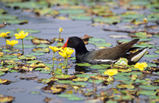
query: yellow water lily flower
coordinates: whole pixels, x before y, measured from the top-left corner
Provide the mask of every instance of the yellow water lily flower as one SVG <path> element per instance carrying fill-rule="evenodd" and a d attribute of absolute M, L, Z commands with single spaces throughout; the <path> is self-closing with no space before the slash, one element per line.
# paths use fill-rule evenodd
<path fill-rule="evenodd" d="M 144 18 L 143 21 L 145 23 L 147 23 L 147 18 Z"/>
<path fill-rule="evenodd" d="M 148 66 L 146 62 L 142 62 L 144 63 L 136 63 L 134 67 L 140 69 L 138 70 L 143 71 L 145 67 L 146 68 Z"/>
<path fill-rule="evenodd" d="M 59 48 L 51 46 L 48 47 L 54 52 L 54 53 L 58 51 L 59 49 Z"/>
<path fill-rule="evenodd" d="M 64 52 L 59 52 L 59 56 L 60 55 L 64 58 L 70 57 L 71 56 L 67 56 L 66 52 L 62 51 Z"/>
<path fill-rule="evenodd" d="M 20 32 L 15 34 L 15 38 L 18 39 L 24 39 L 27 35 L 28 37 L 28 32 L 25 33 L 24 31 L 20 31 Z"/>
<path fill-rule="evenodd" d="M 5 32 L 7 33 L 3 32 L 1 34 L 0 32 L 0 37 L 4 37 L 3 38 L 7 37 L 7 35 L 11 32 Z"/>
<path fill-rule="evenodd" d="M 110 69 L 106 71 L 103 73 L 110 76 L 116 75 L 118 72 L 118 70 L 117 69 Z"/>
<path fill-rule="evenodd" d="M 60 32 L 64 31 L 63 30 L 60 26 L 59 31 Z"/>
<path fill-rule="evenodd" d="M 10 42 L 10 40 L 6 40 L 6 44 L 9 45 L 13 46 L 19 42 L 20 41 L 15 40 L 11 40 Z"/>
<path fill-rule="evenodd" d="M 61 47 L 60 51 L 62 52 L 59 52 L 60 55 L 65 58 L 71 57 L 71 55 L 74 51 L 75 50 L 65 47 L 63 50 Z"/>

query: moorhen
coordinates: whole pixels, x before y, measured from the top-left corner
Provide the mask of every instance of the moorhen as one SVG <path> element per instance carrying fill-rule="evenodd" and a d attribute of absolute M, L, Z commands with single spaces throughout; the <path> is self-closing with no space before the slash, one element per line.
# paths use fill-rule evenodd
<path fill-rule="evenodd" d="M 143 48 L 143 49 L 138 51 L 134 53 L 128 54 L 128 50 L 136 43 L 140 40 L 139 39 L 135 39 L 127 43 L 124 43 L 114 47 L 110 48 L 101 49 L 92 51 L 88 51 L 86 48 L 84 43 L 82 39 L 78 37 L 74 36 L 75 37 L 69 37 L 67 41 L 62 47 L 70 47 L 75 49 L 76 61 L 78 63 L 82 62 L 95 63 L 110 63 L 117 62 L 115 61 L 121 57 L 127 58 L 129 63 L 130 64 L 135 63 L 141 59 L 144 55 L 146 52 L 148 48 Z"/>

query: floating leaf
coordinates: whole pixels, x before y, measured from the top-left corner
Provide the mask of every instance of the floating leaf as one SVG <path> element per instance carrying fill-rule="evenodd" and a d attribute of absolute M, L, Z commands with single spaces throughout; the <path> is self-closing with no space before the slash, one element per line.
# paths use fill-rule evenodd
<path fill-rule="evenodd" d="M 91 20 L 92 18 L 90 16 L 82 15 L 70 15 L 69 18 L 77 20 Z"/>
<path fill-rule="evenodd" d="M 40 31 L 39 30 L 29 29 L 22 29 L 18 28 L 17 27 L 16 32 L 25 31 L 23 32 L 28 32 L 30 34 L 35 33 L 39 33 Z"/>
<path fill-rule="evenodd" d="M 41 94 L 37 91 L 32 91 L 31 94 Z"/>
<path fill-rule="evenodd" d="M 159 50 L 157 50 L 153 52 L 155 52 L 155 53 L 159 54 Z"/>
<path fill-rule="evenodd" d="M 139 94 L 142 95 L 150 96 L 151 95 L 156 95 L 157 92 L 155 91 L 141 90 L 143 91 L 139 91 Z"/>
<path fill-rule="evenodd" d="M 92 69 L 106 69 L 106 67 L 99 65 L 93 65 L 89 67 Z"/>
<path fill-rule="evenodd" d="M 5 4 L 5 6 L 12 7 L 12 8 L 16 8 L 29 9 L 39 8 L 43 8 L 47 6 L 48 5 L 42 5 L 36 2 L 32 1 L 28 2 L 19 2 L 9 3 Z"/>
<path fill-rule="evenodd" d="M 103 82 L 103 80 L 90 80 L 87 82 L 94 83 L 98 84 Z"/>
<path fill-rule="evenodd" d="M 58 80 L 57 82 L 65 84 L 69 84 L 73 82 L 69 80 Z"/>
<path fill-rule="evenodd" d="M 84 82 L 77 82 L 75 83 L 71 83 L 71 85 L 84 86 L 86 86 L 88 84 Z"/>
<path fill-rule="evenodd" d="M 83 9 L 62 9 L 58 11 L 62 14 L 77 14 L 84 13 L 86 11 Z"/>
<path fill-rule="evenodd" d="M 88 42 L 100 42 L 105 43 L 107 41 L 105 39 L 101 38 L 90 38 Z"/>
<path fill-rule="evenodd" d="M 91 66 L 91 64 L 87 63 L 78 63 L 75 65 L 82 66 Z"/>
<path fill-rule="evenodd" d="M 144 55 L 144 57 L 151 57 L 154 58 L 159 56 L 157 55 Z"/>
<path fill-rule="evenodd" d="M 0 76 L 4 75 L 5 73 L 2 71 L 0 71 Z"/>
<path fill-rule="evenodd" d="M 36 46 L 34 45 L 24 45 L 24 48 L 34 48 Z M 16 44 L 18 45 L 13 46 L 16 48 L 22 48 L 22 45 Z"/>
<path fill-rule="evenodd" d="M 152 63 L 147 63 L 148 65 L 148 67 L 157 67 L 157 65 Z"/>
<path fill-rule="evenodd" d="M 31 40 L 37 37 L 32 36 L 28 36 L 23 39 L 25 40 Z"/>
<path fill-rule="evenodd" d="M 49 48 L 34 48 L 32 51 L 39 53 L 42 52 L 42 53 L 46 53 L 50 52 Z"/>
<path fill-rule="evenodd" d="M 13 101 L 15 97 L 9 96 L 5 96 L 1 95 L 0 98 L 0 102 L 3 103 L 8 103 Z"/>

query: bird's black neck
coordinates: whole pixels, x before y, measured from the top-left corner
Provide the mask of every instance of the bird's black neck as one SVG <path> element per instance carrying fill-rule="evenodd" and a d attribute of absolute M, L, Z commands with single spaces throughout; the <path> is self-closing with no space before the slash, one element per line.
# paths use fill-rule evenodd
<path fill-rule="evenodd" d="M 86 49 L 85 45 L 79 45 L 76 49 L 75 47 L 76 55 L 80 55 L 84 54 L 88 52 L 87 47 Z"/>

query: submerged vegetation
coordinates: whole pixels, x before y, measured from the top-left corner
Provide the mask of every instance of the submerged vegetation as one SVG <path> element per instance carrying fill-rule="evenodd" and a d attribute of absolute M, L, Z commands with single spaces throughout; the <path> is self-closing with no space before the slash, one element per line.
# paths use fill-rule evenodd
<path fill-rule="evenodd" d="M 99 64 L 79 63 L 75 63 L 74 50 L 70 48 L 65 48 L 61 47 L 66 38 L 60 38 L 64 36 L 60 34 L 68 29 L 59 27 L 59 34 L 55 35 L 59 38 L 47 39 L 34 36 L 36 34 L 40 33 L 40 30 L 35 30 L 30 27 L 30 28 L 5 29 L 5 27 L 10 27 L 10 25 L 32 25 L 28 24 L 29 20 L 24 20 L 18 18 L 20 17 L 10 14 L 6 9 L 0 9 L 0 30 L 0 38 L 1 42 L 0 51 L 0 85 L 8 85 L 19 81 L 12 81 L 5 77 L 11 73 L 20 73 L 24 74 L 35 73 L 41 73 L 38 75 L 17 77 L 22 80 L 33 80 L 38 83 L 42 83 L 46 85 L 39 89 L 43 91 L 32 91 L 29 95 L 35 95 L 45 93 L 49 93 L 61 99 L 67 99 L 68 101 L 101 102 L 115 103 L 120 102 L 145 102 L 143 101 L 154 103 L 159 101 L 159 77 L 159 61 L 158 57 L 159 51 L 159 46 L 158 42 L 159 36 L 159 28 L 158 24 L 159 10 L 158 6 L 159 2 L 156 0 L 148 0 L 144 1 L 140 0 L 130 0 L 126 1 L 122 0 L 116 0 L 116 2 L 111 0 L 96 0 L 96 2 L 91 2 L 92 0 L 83 1 L 83 0 L 76 1 L 76 0 L 26 0 L 2 0 L 5 7 L 23 10 L 23 12 L 29 12 L 33 15 L 48 17 L 53 17 L 60 20 L 87 20 L 91 21 L 90 26 L 102 27 L 103 31 L 107 32 L 115 31 L 115 33 L 122 32 L 129 34 L 127 35 L 109 35 L 110 38 L 118 39 L 117 42 L 119 44 L 130 41 L 126 38 L 141 38 L 138 44 L 133 46 L 130 53 L 138 52 L 142 48 L 149 47 L 149 52 L 143 57 L 148 59 L 140 61 L 136 64 L 128 65 L 128 60 L 124 58 L 120 58 L 115 64 Z M 105 38 L 96 38 L 86 35 L 83 39 L 86 45 L 93 44 L 97 49 L 111 47 L 112 43 L 106 42 Z M 0 102 L 12 102 L 17 97 L 4 95 L 0 92 Z M 43 100 L 48 103 L 52 99 L 47 97 Z M 46 73 L 48 76 L 41 78 L 40 74 Z M 27 48 L 32 49 L 31 53 L 27 52 Z M 75 68 L 75 72 L 70 72 L 68 71 Z M 21 39 L 21 41 L 15 40 L 8 40 L 11 39 Z M 45 56 L 49 54 L 50 60 Z M 117 9 L 122 9 L 120 13 Z M 28 45 L 28 41 L 33 44 Z M 50 51 L 51 49 L 53 53 L 53 57 Z M 148 58 L 154 58 L 152 60 Z"/>

